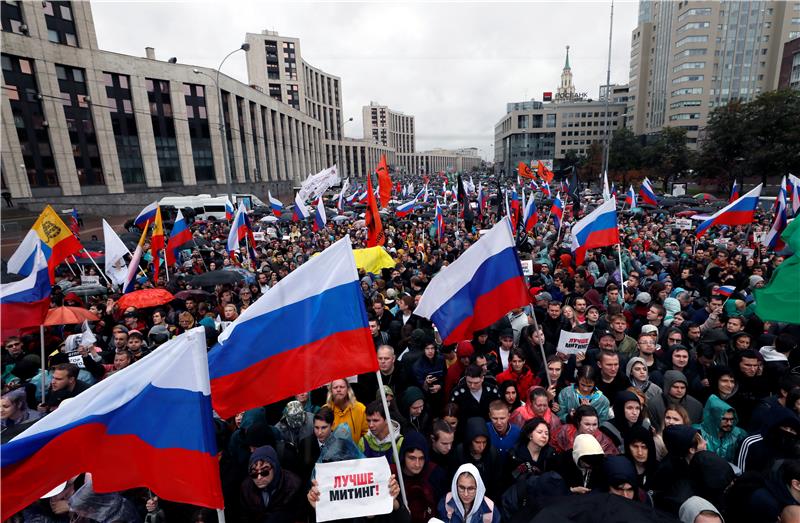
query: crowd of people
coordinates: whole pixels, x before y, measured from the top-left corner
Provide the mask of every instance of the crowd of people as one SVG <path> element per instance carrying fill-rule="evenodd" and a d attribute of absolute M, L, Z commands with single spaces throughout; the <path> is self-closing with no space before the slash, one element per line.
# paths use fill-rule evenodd
<path fill-rule="evenodd" d="M 430 280 L 480 238 L 503 213 L 502 197 L 493 196 L 486 207 L 463 217 L 463 205 L 445 204 L 445 233 L 438 239 L 430 202 L 403 219 L 384 213 L 385 248 L 396 264 L 375 274 L 362 271 L 361 286 L 380 373 L 341 378 L 323 387 L 216 422 L 220 469 L 228 521 L 283 523 L 312 521 L 319 491 L 313 476 L 316 462 L 361 457 L 386 457 L 392 468 L 393 513 L 372 518 L 404 522 L 491 523 L 530 520 L 541 512 L 577 507 L 576 500 L 624 497 L 640 512 L 634 521 L 678 520 L 685 523 L 800 521 L 800 325 L 763 322 L 755 313 L 753 290 L 764 286 L 785 256 L 756 245 L 753 236 L 769 228 L 771 213 L 759 213 L 754 225 L 713 230 L 699 240 L 665 209 L 618 213 L 623 245 L 591 250 L 578 266 L 569 248 L 569 226 L 601 198 L 586 193 L 568 207 L 561 228 L 548 219 L 548 199 L 540 199 L 539 224 L 527 235 L 521 227 L 516 236 L 521 259 L 531 261 L 530 306 L 511 310 L 498 322 L 453 345 L 442 345 L 432 322 L 413 313 Z M 254 261 L 245 246 L 237 259 L 225 253 L 229 223 L 213 220 L 191 224 L 201 249 L 188 244 L 180 262 L 156 284 L 185 297 L 151 309 L 119 308 L 117 292 L 85 297 L 69 291 L 79 279 L 63 266 L 58 269 L 51 303 L 84 307 L 101 319 L 87 325 L 54 326 L 45 330 L 45 362 L 41 362 L 38 330 L 5 338 L 2 352 L 2 425 L 4 442 L 110 375 L 138 361 L 187 329 L 203 325 L 210 349 L 220 332 L 287 274 L 348 233 L 356 249 L 366 245 L 366 229 L 352 221 L 329 221 L 326 228 L 313 232 L 311 223 L 264 222 Z M 213 511 L 160 500 L 145 488 L 103 495 L 92 491 L 90 475 L 80 475 L 59 492 L 24 509 L 13 521 L 217 521 Z M 253 275 L 236 283 L 195 285 L 195 277 L 213 270 L 248 266 Z M 593 333 L 588 350 L 573 355 L 556 351 L 561 331 Z M 737 288 L 730 298 L 718 292 L 726 284 Z M 381 399 L 380 382 L 389 404 L 388 419 Z M 403 183 L 423 184 L 420 177 L 408 177 Z M 475 174 L 488 187 L 492 176 Z M 46 367 L 44 392 L 39 368 Z M 142 278 L 139 289 L 155 285 Z M 395 462 L 392 439 L 400 448 Z"/>

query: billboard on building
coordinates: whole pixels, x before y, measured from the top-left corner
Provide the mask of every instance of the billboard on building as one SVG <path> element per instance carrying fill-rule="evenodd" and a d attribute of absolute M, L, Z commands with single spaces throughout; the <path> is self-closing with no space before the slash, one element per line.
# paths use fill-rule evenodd
<path fill-rule="evenodd" d="M 548 102 L 552 101 L 552 92 L 543 92 L 543 100 L 544 102 Z"/>

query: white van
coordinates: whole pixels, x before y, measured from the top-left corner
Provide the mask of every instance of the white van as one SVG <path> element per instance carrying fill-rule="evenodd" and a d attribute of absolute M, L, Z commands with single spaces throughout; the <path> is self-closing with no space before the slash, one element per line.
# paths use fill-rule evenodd
<path fill-rule="evenodd" d="M 239 201 L 243 201 L 245 205 L 248 209 L 252 210 L 259 207 L 266 207 L 267 205 L 261 200 L 253 194 L 239 193 L 233 193 L 233 204 L 235 208 L 238 207 Z M 225 198 L 227 196 L 224 194 L 219 194 L 216 196 Z"/>
<path fill-rule="evenodd" d="M 171 208 L 172 216 L 179 210 L 189 207 L 195 211 L 195 218 L 201 220 L 206 220 L 210 217 L 220 220 L 226 219 L 225 204 L 227 200 L 226 196 L 214 197 L 208 194 L 200 194 L 202 195 L 187 196 L 164 197 L 159 201 L 159 205 L 164 208 Z"/>

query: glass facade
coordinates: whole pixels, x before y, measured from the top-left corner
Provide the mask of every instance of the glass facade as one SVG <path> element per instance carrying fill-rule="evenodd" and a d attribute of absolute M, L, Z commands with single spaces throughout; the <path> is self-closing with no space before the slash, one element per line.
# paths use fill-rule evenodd
<path fill-rule="evenodd" d="M 231 176 L 231 180 L 236 180 L 236 164 L 233 160 L 233 145 L 229 109 L 229 102 L 230 94 L 225 91 L 221 91 L 223 110 L 223 114 L 226 136 L 226 146 L 228 150 L 228 167 L 230 170 Z"/>
<path fill-rule="evenodd" d="M 149 105 L 160 175 L 162 183 L 181 183 L 182 179 L 179 160 L 173 114 L 170 96 L 169 82 L 164 80 L 145 78 Z"/>
<path fill-rule="evenodd" d="M 46 0 L 41 3 L 44 11 L 49 42 L 76 47 L 78 46 L 77 36 L 72 9 L 71 2 L 67 1 L 48 1 Z"/>
<path fill-rule="evenodd" d="M 215 175 L 206 101 L 206 91 L 204 85 L 188 84 L 183 84 L 191 146 L 196 180 L 200 182 L 207 181 L 215 181 Z"/>
<path fill-rule="evenodd" d="M 109 105 L 110 113 L 122 178 L 124 184 L 145 184 L 145 179 L 136 121 L 133 108 L 129 76 L 115 73 L 104 72 L 103 76 Z"/>
<path fill-rule="evenodd" d="M 246 131 L 244 127 L 243 108 L 244 100 L 240 97 L 236 96 L 236 105 L 237 117 L 239 124 L 239 140 L 241 147 L 243 161 L 244 179 L 247 182 L 251 181 L 251 173 L 246 146 Z"/>
<path fill-rule="evenodd" d="M 20 2 L 16 1 L 4 1 L 0 3 L 0 17 L 2 20 L 2 31 L 20 34 L 26 34 L 26 31 L 23 31 L 23 26 L 24 24 Z"/>

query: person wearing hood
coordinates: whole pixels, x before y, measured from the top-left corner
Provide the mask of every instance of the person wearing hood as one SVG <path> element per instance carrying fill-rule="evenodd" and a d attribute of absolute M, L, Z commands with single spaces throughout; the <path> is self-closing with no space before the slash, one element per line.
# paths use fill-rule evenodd
<path fill-rule="evenodd" d="M 645 396 L 648 403 L 654 399 L 660 397 L 664 391 L 650 380 L 649 373 L 646 361 L 640 357 L 636 356 L 627 361 L 626 367 L 626 374 L 632 386 L 642 392 Z"/>
<path fill-rule="evenodd" d="M 675 298 L 669 297 L 664 300 L 663 305 L 666 311 L 666 314 L 663 321 L 665 326 L 669 327 L 672 323 L 676 314 L 681 311 L 681 303 Z"/>
<path fill-rule="evenodd" d="M 762 487 L 754 491 L 748 502 L 748 520 L 757 523 L 768 523 L 775 522 L 783 509 L 788 506 L 800 506 L 800 460 L 792 459 L 784 462 L 778 471 L 773 472 Z"/>
<path fill-rule="evenodd" d="M 286 443 L 297 448 L 301 439 L 312 436 L 314 429 L 313 415 L 305 410 L 299 401 L 293 400 L 288 403 L 284 409 L 281 419 L 276 426 L 277 429 Z"/>
<path fill-rule="evenodd" d="M 608 485 L 608 490 L 610 494 L 616 495 L 631 500 L 643 501 L 647 499 L 646 493 L 639 488 L 638 483 L 636 470 L 628 458 L 621 456 L 610 456 L 605 459 L 604 466 L 604 471 Z"/>
<path fill-rule="evenodd" d="M 763 373 L 767 382 L 773 383 L 790 367 L 789 359 L 793 351 L 797 348 L 798 344 L 794 337 L 784 332 L 776 337 L 773 345 L 762 346 L 759 351 L 764 360 L 764 368 Z"/>
<path fill-rule="evenodd" d="M 402 409 L 401 413 L 404 418 L 404 432 L 407 430 L 414 430 L 423 433 L 429 433 L 432 421 L 427 411 L 424 392 L 419 388 L 412 386 L 407 389 L 401 397 L 399 403 Z"/>
<path fill-rule="evenodd" d="M 719 510 L 711 503 L 699 496 L 690 496 L 680 507 L 678 512 L 679 518 L 681 523 L 725 523 Z"/>
<path fill-rule="evenodd" d="M 453 451 L 453 458 L 451 462 L 455 465 L 465 463 L 473 465 L 487 481 L 489 493 L 493 495 L 498 495 L 503 491 L 501 483 L 502 479 L 502 471 L 501 461 L 498 451 L 492 445 L 485 420 L 480 417 L 470 417 L 466 422 L 464 441 L 456 446 Z"/>
<path fill-rule="evenodd" d="M 240 500 L 242 508 L 241 516 L 245 522 L 264 523 L 290 523 L 295 521 L 296 514 L 302 510 L 301 480 L 292 472 L 281 468 L 275 449 L 268 445 L 255 449 L 249 459 L 248 476 L 241 484 L 240 495 Z"/>
<path fill-rule="evenodd" d="M 625 444 L 624 455 L 631 461 L 636 471 L 637 479 L 637 483 L 641 489 L 649 490 L 658 465 L 657 454 L 654 438 L 649 429 L 639 425 L 631 427 L 626 439 Z"/>
<path fill-rule="evenodd" d="M 697 429 L 687 425 L 672 425 L 663 430 L 663 439 L 668 453 L 665 459 L 661 462 L 653 479 L 654 502 L 656 507 L 675 513 L 683 502 L 692 494 L 691 477 L 689 466 L 694 456 L 698 453 L 706 450 L 706 443 Z"/>
<path fill-rule="evenodd" d="M 769 473 L 776 461 L 780 460 L 800 458 L 800 420 L 796 414 L 788 408 L 780 406 L 775 406 L 770 409 L 770 419 L 759 433 L 748 437 L 743 441 L 739 451 L 737 466 L 744 472 L 752 471 L 759 472 L 765 475 Z"/>
<path fill-rule="evenodd" d="M 707 443 L 707 449 L 730 462 L 735 461 L 740 445 L 747 435 L 743 429 L 737 426 L 738 420 L 735 409 L 717 396 L 712 394 L 705 404 L 702 423 L 693 426 L 698 429 Z"/>
<path fill-rule="evenodd" d="M 642 426 L 644 419 L 641 403 L 638 396 L 632 392 L 623 389 L 616 396 L 613 407 L 614 417 L 602 423 L 599 430 L 609 437 L 616 446 L 620 453 L 624 452 L 628 436 L 633 427 Z"/>
<path fill-rule="evenodd" d="M 618 454 L 618 449 L 609 437 L 601 431 L 599 429 L 600 422 L 596 410 L 590 405 L 580 405 L 570 417 L 570 421 L 561 426 L 558 433 L 551 437 L 551 443 L 557 452 L 564 452 L 573 448 L 576 437 L 582 434 L 589 434 L 596 438 L 605 454 L 612 455 Z"/>
<path fill-rule="evenodd" d="M 587 404 L 592 406 L 595 410 L 601 423 L 605 421 L 609 418 L 609 400 L 596 386 L 597 381 L 600 379 L 599 372 L 595 367 L 583 365 L 579 368 L 576 375 L 576 383 L 561 390 L 558 396 L 557 402 L 560 407 L 557 413 L 562 422 L 566 422 L 568 417 L 580 406 Z"/>
<path fill-rule="evenodd" d="M 411 429 L 405 436 L 399 451 L 399 456 L 403 480 L 411 516 L 411 523 L 425 523 L 436 515 L 438 502 L 447 492 L 445 472 L 435 464 L 429 461 L 428 445 L 423 435 Z M 392 472 L 396 474 L 396 466 L 392 465 Z"/>
<path fill-rule="evenodd" d="M 607 489 L 603 465 L 605 456 L 603 450 L 597 440 L 589 434 L 581 434 L 575 437 L 574 445 L 571 452 L 565 452 L 559 456 L 559 462 L 557 470 L 560 474 L 573 494 L 586 494 L 593 491 L 603 491 Z"/>
<path fill-rule="evenodd" d="M 703 406 L 700 402 L 688 394 L 688 382 L 683 373 L 673 370 L 665 371 L 664 378 L 664 390 L 662 395 L 653 399 L 648 402 L 649 417 L 656 431 L 660 431 L 662 428 L 661 424 L 665 413 L 666 407 L 671 403 L 677 404 L 683 407 L 689 415 L 691 423 L 698 423 L 702 420 Z"/>
<path fill-rule="evenodd" d="M 400 425 L 397 421 L 392 420 L 391 430 L 385 414 L 382 401 L 376 400 L 367 405 L 365 413 L 368 430 L 366 434 L 359 440 L 358 445 L 359 449 L 363 452 L 366 457 L 385 457 L 390 464 L 394 462 L 391 443 L 392 437 L 392 433 L 397 444 L 402 445 L 403 437 L 400 433 Z"/>
<path fill-rule="evenodd" d="M 465 463 L 458 468 L 452 480 L 451 491 L 445 495 L 439 503 L 438 509 L 440 518 L 446 523 L 499 523 L 501 518 L 499 508 L 495 507 L 494 503 L 486 494 L 486 488 L 479 470 L 470 463 Z"/>

